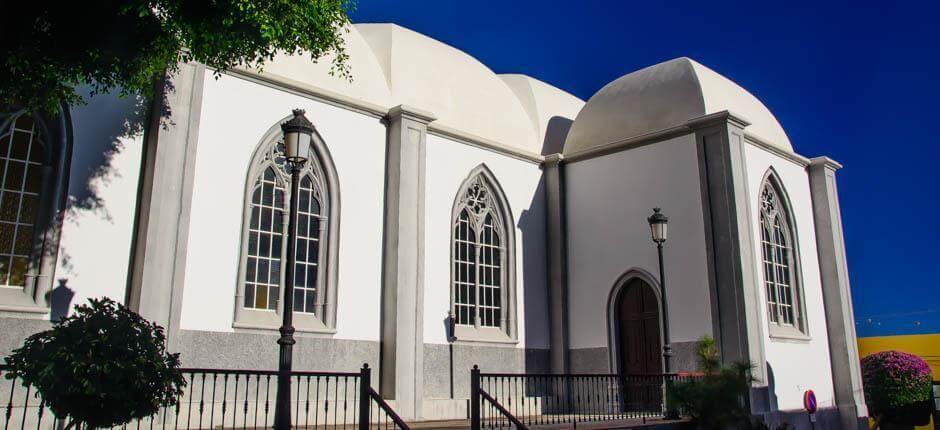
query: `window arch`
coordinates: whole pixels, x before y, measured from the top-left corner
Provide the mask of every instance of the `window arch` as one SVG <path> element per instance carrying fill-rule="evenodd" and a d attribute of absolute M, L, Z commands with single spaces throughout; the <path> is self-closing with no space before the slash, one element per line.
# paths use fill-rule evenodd
<path fill-rule="evenodd" d="M 775 330 L 793 330 L 801 332 L 805 331 L 803 318 L 798 251 L 792 215 L 784 191 L 777 176 L 771 170 L 763 181 L 760 191 L 759 216 L 763 278 L 768 318 L 771 328 Z"/>
<path fill-rule="evenodd" d="M 51 289 L 58 251 L 58 242 L 68 182 L 70 135 L 68 111 L 62 106 L 61 113 L 53 118 L 21 111 L 0 113 L 0 303 L 25 311 L 47 312 L 46 293 Z"/>
<path fill-rule="evenodd" d="M 482 165 L 472 171 L 459 189 L 452 213 L 451 308 L 457 324 L 457 338 L 467 340 L 498 340 L 515 339 L 515 274 L 514 225 L 504 194 L 489 169 Z"/>
<path fill-rule="evenodd" d="M 271 128 L 256 151 L 249 169 L 246 191 L 241 263 L 238 283 L 235 326 L 277 328 L 280 324 L 282 287 L 285 283 L 286 270 L 282 265 L 286 258 L 287 246 L 287 214 L 290 198 L 290 175 L 284 154 L 283 137 L 278 124 Z M 297 227 L 295 245 L 294 298 L 295 325 L 298 330 L 313 331 L 329 330 L 335 327 L 336 275 L 339 211 L 337 180 L 332 161 L 320 136 L 315 132 L 310 153 L 301 171 L 298 190 Z"/>

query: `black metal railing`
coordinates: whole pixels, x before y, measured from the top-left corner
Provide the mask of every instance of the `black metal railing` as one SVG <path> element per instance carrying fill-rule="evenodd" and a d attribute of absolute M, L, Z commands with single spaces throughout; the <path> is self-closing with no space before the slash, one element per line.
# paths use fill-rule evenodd
<path fill-rule="evenodd" d="M 471 429 L 476 430 L 484 428 L 524 428 L 543 425 L 577 425 L 581 423 L 624 421 L 643 421 L 664 416 L 664 394 L 666 385 L 691 380 L 692 376 L 674 374 L 638 375 L 603 374 L 534 374 L 483 373 L 475 365 L 471 372 Z"/>
<path fill-rule="evenodd" d="M 158 413 L 125 424 L 120 428 L 143 429 L 271 428 L 274 424 L 275 396 L 277 389 L 277 371 L 216 369 L 181 369 L 187 384 L 177 405 L 161 409 Z M 297 371 L 291 372 L 292 391 L 290 407 L 292 426 L 310 428 L 409 429 L 391 407 L 371 388 L 371 369 L 365 364 L 359 372 L 317 372 Z M 68 418 L 56 417 L 33 387 L 24 386 L 18 379 L 6 379 L 7 368 L 0 365 L 0 411 L 3 421 L 0 430 L 51 429 L 61 430 L 68 425 Z"/>

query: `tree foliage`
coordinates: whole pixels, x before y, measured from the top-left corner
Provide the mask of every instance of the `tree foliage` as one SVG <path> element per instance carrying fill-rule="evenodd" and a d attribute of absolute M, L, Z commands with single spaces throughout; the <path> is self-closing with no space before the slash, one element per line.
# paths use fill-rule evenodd
<path fill-rule="evenodd" d="M 16 9 L 8 8 L 0 34 L 1 57 L 4 64 L 0 69 L 0 106 L 21 106 L 31 110 L 55 111 L 61 102 L 72 104 L 83 100 L 75 89 L 82 85 L 91 85 L 93 94 L 118 88 L 125 93 L 151 94 L 154 80 L 166 71 L 173 72 L 181 62 L 197 61 L 219 70 L 245 65 L 259 68 L 279 52 L 294 53 L 306 52 L 315 60 L 327 54 L 332 56 L 331 73 L 350 78 L 343 38 L 352 0 L 215 0 L 197 1 L 175 0 L 93 0 L 89 1 L 36 1 L 18 2 Z"/>
<path fill-rule="evenodd" d="M 750 411 L 746 401 L 751 384 L 755 380 L 752 375 L 753 365 L 747 362 L 739 362 L 723 367 L 720 361 L 718 349 L 713 338 L 705 336 L 697 344 L 698 363 L 704 375 L 689 381 L 671 384 L 667 390 L 667 403 L 687 414 L 698 427 L 704 429 L 749 428 L 752 424 Z"/>
<path fill-rule="evenodd" d="M 179 355 L 167 353 L 163 328 L 144 319 L 124 306 L 106 298 L 101 300 L 92 299 L 88 305 L 76 306 L 73 314 L 57 321 L 50 330 L 31 335 L 21 347 L 4 359 L 11 368 L 7 378 L 20 378 L 24 385 L 34 387 L 58 417 L 71 417 L 72 423 L 91 428 L 119 426 L 133 419 L 152 415 L 163 407 L 175 405 L 186 383 L 179 371 Z"/>

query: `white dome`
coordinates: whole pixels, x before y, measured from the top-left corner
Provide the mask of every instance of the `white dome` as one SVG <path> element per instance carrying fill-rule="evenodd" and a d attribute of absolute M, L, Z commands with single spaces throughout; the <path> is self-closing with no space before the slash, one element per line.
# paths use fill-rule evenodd
<path fill-rule="evenodd" d="M 353 79 L 349 80 L 329 74 L 333 58 L 332 55 L 321 58 L 314 62 L 307 53 L 292 55 L 279 54 L 272 61 L 266 62 L 260 73 L 265 76 L 303 88 L 311 87 L 323 92 L 357 101 L 383 109 L 393 106 L 393 102 L 384 73 L 371 49 L 355 26 L 349 26 L 344 36 L 346 53 L 349 57 L 347 63 L 350 67 Z"/>
<path fill-rule="evenodd" d="M 496 142 L 502 145 L 534 153 L 540 153 L 540 143 L 526 111 L 511 89 L 491 70 L 471 56 L 436 40 L 394 24 L 357 24 L 356 26 L 370 46 L 384 71 L 395 104 L 403 104 L 432 113 L 436 118 L 434 126 L 449 128 Z"/>
<path fill-rule="evenodd" d="M 545 155 L 555 153 L 561 153 L 568 133 L 574 119 L 585 104 L 583 100 L 548 84 L 526 75 L 514 74 L 501 74 L 500 77 L 514 92 L 529 116 L 533 127 L 538 132 L 538 140 L 541 144 L 541 150 L 535 152 Z"/>
<path fill-rule="evenodd" d="M 437 128 L 492 142 L 511 149 L 531 154 L 560 151 L 573 118 L 585 102 L 548 84 L 523 75 L 498 75 L 471 56 L 441 42 L 394 24 L 356 24 L 348 27 L 344 38 L 353 80 L 349 81 L 329 74 L 332 58 L 327 56 L 314 63 L 307 54 L 281 55 L 264 65 L 262 75 L 301 88 L 308 88 L 340 100 L 345 100 L 382 112 L 403 104 L 430 113 L 437 119 L 431 124 Z"/>
<path fill-rule="evenodd" d="M 648 67 L 621 77 L 605 86 L 590 99 L 578 115 L 569 133 L 564 150 L 567 156 L 685 124 L 689 120 L 709 114 L 725 111 L 731 112 L 752 123 L 746 129 L 747 134 L 792 153 L 792 146 L 785 132 L 775 117 L 758 99 L 730 80 L 693 60 L 683 57 Z"/>

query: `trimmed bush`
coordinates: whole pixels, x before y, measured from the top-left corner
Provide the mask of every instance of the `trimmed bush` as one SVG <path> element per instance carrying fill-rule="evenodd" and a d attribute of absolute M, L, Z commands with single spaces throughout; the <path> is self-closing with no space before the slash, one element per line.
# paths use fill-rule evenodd
<path fill-rule="evenodd" d="M 9 379 L 20 378 L 25 385 L 34 387 L 57 416 L 71 418 L 69 426 L 96 428 L 120 426 L 132 420 L 149 416 L 159 411 L 162 407 L 175 405 L 185 383 L 179 369 L 179 355 L 166 352 L 164 329 L 146 320 L 124 306 L 109 299 L 91 299 L 89 304 L 76 306 L 74 314 L 57 321 L 51 329 L 31 336 L 4 361 L 12 370 L 6 375 Z"/>
<path fill-rule="evenodd" d="M 929 420 L 929 405 L 931 398 L 931 388 L 932 378 L 930 369 L 926 362 L 918 356 L 898 351 L 885 351 L 870 355 L 862 359 L 861 363 L 865 397 L 871 416 L 891 422 L 910 425 L 925 425 Z"/>

